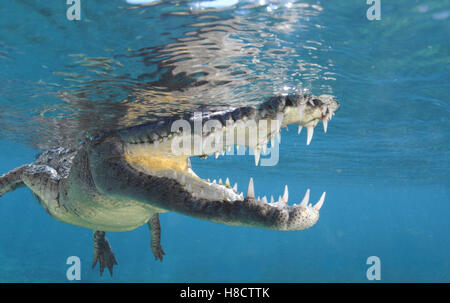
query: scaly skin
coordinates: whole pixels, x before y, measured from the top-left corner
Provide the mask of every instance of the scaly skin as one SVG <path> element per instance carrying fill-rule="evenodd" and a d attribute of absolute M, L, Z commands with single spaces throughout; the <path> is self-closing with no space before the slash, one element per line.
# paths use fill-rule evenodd
<path fill-rule="evenodd" d="M 147 223 L 152 235 L 151 247 L 156 259 L 162 260 L 164 252 L 160 244 L 160 229 L 158 213 L 173 211 L 190 216 L 223 224 L 256 227 L 280 230 L 301 230 L 311 227 L 317 222 L 325 193 L 316 205 L 308 204 L 309 190 L 301 204 L 287 205 L 288 191 L 286 185 L 285 194 L 276 202 L 267 203 L 267 197 L 256 200 L 251 179 L 247 196 L 238 193 L 236 184 L 232 189 L 228 181 L 224 184 L 202 180 L 191 170 L 189 157 L 196 156 L 218 155 L 231 146 L 238 144 L 250 147 L 255 152 L 255 164 L 259 163 L 260 150 L 265 148 L 268 141 L 279 135 L 280 128 L 292 123 L 307 128 L 309 145 L 315 127 L 321 119 L 324 123 L 324 129 L 340 105 L 329 96 L 316 97 L 295 95 L 284 97 L 275 97 L 255 108 L 251 107 L 232 108 L 216 112 L 185 116 L 183 124 L 178 124 L 178 117 L 106 133 L 87 141 L 75 150 L 59 148 L 43 153 L 34 163 L 20 167 L 0 177 L 0 196 L 21 186 L 28 186 L 40 203 L 50 215 L 61 221 L 94 230 L 94 264 L 100 260 L 100 273 L 106 267 L 112 272 L 112 267 L 117 263 L 105 236 L 104 231 L 128 231 Z M 202 138 L 203 143 L 198 144 L 193 138 Z M 173 147 L 180 147 L 180 141 L 183 148 L 181 153 Z M 206 145 L 211 139 L 215 139 L 216 144 Z M 269 121 L 266 128 L 260 121 Z M 196 128 L 200 120 L 200 129 Z"/>

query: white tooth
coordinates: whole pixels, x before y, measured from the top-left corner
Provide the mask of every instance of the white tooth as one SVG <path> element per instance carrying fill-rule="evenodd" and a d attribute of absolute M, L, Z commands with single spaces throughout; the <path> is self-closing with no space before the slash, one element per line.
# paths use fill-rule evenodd
<path fill-rule="evenodd" d="M 184 186 L 185 182 L 185 175 L 182 175 L 181 178 L 181 184 L 183 184 Z"/>
<path fill-rule="evenodd" d="M 327 107 L 326 104 L 323 108 L 322 113 L 322 115 L 325 115 L 327 111 Z"/>
<path fill-rule="evenodd" d="M 279 196 L 277 202 L 283 202 L 282 198 L 283 197 Z"/>
<path fill-rule="evenodd" d="M 308 207 L 312 207 L 312 206 L 311 202 L 309 205 L 308 203 Z"/>
<path fill-rule="evenodd" d="M 319 211 L 321 208 L 324 202 L 326 194 L 326 192 L 323 192 L 322 196 L 321 197 L 317 203 L 313 206 L 315 209 Z"/>
<path fill-rule="evenodd" d="M 267 198 L 265 195 L 262 200 L 262 202 L 267 203 Z"/>
<path fill-rule="evenodd" d="M 219 156 L 219 153 L 217 152 L 214 153 L 215 158 L 216 160 Z"/>
<path fill-rule="evenodd" d="M 222 179 L 220 177 L 218 183 L 218 184 L 222 185 L 223 183 Z"/>
<path fill-rule="evenodd" d="M 216 184 L 216 179 L 214 179 L 213 182 L 213 184 Z"/>
<path fill-rule="evenodd" d="M 255 196 L 254 191 L 253 178 L 250 178 L 249 184 L 248 186 L 248 190 L 247 197 L 249 197 L 254 198 Z"/>
<path fill-rule="evenodd" d="M 274 203 L 274 198 L 272 194 L 271 197 L 270 203 Z"/>
<path fill-rule="evenodd" d="M 303 126 L 299 125 L 298 128 L 298 134 L 300 134 L 302 130 Z"/>
<path fill-rule="evenodd" d="M 305 144 L 310 145 L 310 143 L 312 139 L 314 131 L 314 127 L 312 126 L 308 126 L 307 129 L 307 143 Z"/>
<path fill-rule="evenodd" d="M 276 134 L 278 141 L 279 145 L 281 142 L 281 135 L 279 130 L 277 134 L 277 136 Z"/>
<path fill-rule="evenodd" d="M 262 151 L 265 156 L 266 153 L 267 145 L 266 141 L 265 143 L 263 143 L 262 147 Z"/>
<path fill-rule="evenodd" d="M 283 202 L 288 203 L 288 195 L 289 197 L 288 191 L 288 187 L 286 184 L 284 194 L 282 200 L 283 198 Z"/>
<path fill-rule="evenodd" d="M 327 118 L 325 118 L 322 120 L 323 124 L 324 131 L 326 134 L 327 130 L 328 122 Z"/>
<path fill-rule="evenodd" d="M 314 102 L 311 100 L 307 101 L 311 104 L 309 105 L 315 106 Z"/>
<path fill-rule="evenodd" d="M 260 151 L 258 148 L 254 150 L 255 164 L 255 166 L 258 166 L 259 161 L 260 157 Z"/>
<path fill-rule="evenodd" d="M 228 177 L 227 176 L 225 183 L 225 185 L 229 187 L 230 186 L 230 182 Z"/>
<path fill-rule="evenodd" d="M 260 196 L 258 196 L 257 198 L 258 202 L 260 200 Z"/>
<path fill-rule="evenodd" d="M 154 148 L 157 148 L 159 144 L 159 142 L 160 141 L 156 140 L 153 142 Z"/>
<path fill-rule="evenodd" d="M 304 105 L 302 102 L 299 107 L 299 121 L 302 121 L 303 113 Z"/>
<path fill-rule="evenodd" d="M 223 157 L 225 154 L 225 152 L 223 150 L 221 154 Z"/>
<path fill-rule="evenodd" d="M 307 190 L 303 199 L 301 203 L 300 202 L 300 206 L 306 207 L 308 202 L 309 202 L 310 193 L 310 189 L 307 189 Z"/>
<path fill-rule="evenodd" d="M 238 188 L 237 186 L 238 186 L 236 182 L 233 187 L 233 189 L 236 193 Z"/>
<path fill-rule="evenodd" d="M 208 177 L 207 181 L 210 183 L 211 183 L 210 179 Z"/>

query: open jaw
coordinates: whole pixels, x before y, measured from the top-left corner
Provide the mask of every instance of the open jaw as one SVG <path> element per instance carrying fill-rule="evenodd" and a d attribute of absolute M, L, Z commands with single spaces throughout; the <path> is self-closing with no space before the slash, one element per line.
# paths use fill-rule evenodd
<path fill-rule="evenodd" d="M 301 230 L 313 226 L 319 218 L 319 212 L 324 202 L 325 191 L 316 204 L 309 203 L 309 189 L 301 203 L 288 205 L 289 194 L 287 184 L 282 195 L 277 199 L 255 196 L 253 181 L 251 177 L 246 195 L 238 191 L 237 184 L 231 185 L 228 179 L 215 181 L 201 179 L 192 170 L 189 158 L 195 156 L 203 157 L 212 155 L 217 157 L 238 145 L 249 147 L 255 156 L 256 165 L 263 164 L 259 154 L 268 148 L 268 141 L 273 152 L 278 146 L 280 130 L 290 124 L 298 125 L 298 133 L 303 128 L 307 129 L 306 143 L 309 145 L 313 136 L 314 127 L 322 120 L 325 133 L 329 122 L 340 104 L 330 96 L 324 95 L 317 97 L 306 95 L 295 95 L 274 97 L 263 103 L 258 108 L 242 107 L 190 115 L 183 118 L 175 118 L 132 127 L 114 132 L 115 137 L 119 137 L 122 145 L 122 157 L 129 168 L 139 176 L 150 178 L 153 190 L 144 191 L 135 187 L 132 198 L 146 202 L 164 211 L 174 211 L 191 216 L 223 224 L 259 227 L 280 230 Z"/>

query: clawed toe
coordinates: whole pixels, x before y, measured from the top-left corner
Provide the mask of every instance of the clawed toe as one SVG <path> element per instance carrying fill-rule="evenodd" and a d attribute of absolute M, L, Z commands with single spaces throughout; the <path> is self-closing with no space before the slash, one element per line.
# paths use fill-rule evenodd
<path fill-rule="evenodd" d="M 152 247 L 152 251 L 155 257 L 155 260 L 158 260 L 158 258 L 161 262 L 163 259 L 163 255 L 164 257 L 165 253 L 162 247 L 160 246 L 159 246 L 155 248 Z"/>
<path fill-rule="evenodd" d="M 94 234 L 94 257 L 92 267 L 94 269 L 98 261 L 100 264 L 100 275 L 102 276 L 105 266 L 109 270 L 111 277 L 113 274 L 113 265 L 119 265 L 110 246 L 108 241 L 104 235 L 104 231 L 103 234 L 98 234 L 100 235 Z"/>

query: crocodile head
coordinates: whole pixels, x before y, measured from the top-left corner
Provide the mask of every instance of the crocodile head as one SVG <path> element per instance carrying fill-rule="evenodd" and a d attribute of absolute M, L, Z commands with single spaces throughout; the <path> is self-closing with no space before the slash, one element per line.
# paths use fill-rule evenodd
<path fill-rule="evenodd" d="M 205 180 L 197 176 L 191 167 L 189 158 L 196 156 L 203 157 L 234 153 L 235 145 L 248 147 L 254 154 L 256 165 L 267 165 L 260 156 L 261 152 L 278 148 L 280 129 L 290 124 L 298 125 L 298 133 L 305 127 L 307 131 L 306 145 L 310 144 L 315 127 L 322 120 L 325 133 L 329 122 L 340 105 L 331 96 L 323 95 L 318 97 L 306 95 L 276 96 L 256 107 L 242 107 L 222 109 L 208 112 L 204 111 L 180 117 L 174 117 L 154 123 L 149 123 L 119 130 L 105 137 L 114 137 L 120 148 L 102 145 L 91 150 L 93 158 L 101 159 L 100 155 L 117 148 L 119 156 L 111 158 L 115 162 L 120 157 L 125 166 L 116 174 L 117 178 L 124 178 L 114 187 L 105 179 L 96 181 L 96 185 L 108 189 L 108 194 L 117 194 L 147 203 L 163 211 L 174 211 L 194 217 L 225 224 L 259 227 L 280 230 L 299 230 L 309 228 L 317 222 L 325 197 L 325 191 L 315 205 L 309 203 L 309 189 L 303 199 L 295 204 L 288 204 L 289 193 L 287 185 L 278 200 L 256 197 L 253 185 L 253 179 L 250 179 L 247 194 L 239 193 L 237 184 L 231 185 L 229 180 Z M 117 163 L 110 163 L 90 170 L 109 170 L 112 166 L 117 167 Z"/>

